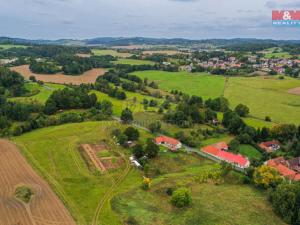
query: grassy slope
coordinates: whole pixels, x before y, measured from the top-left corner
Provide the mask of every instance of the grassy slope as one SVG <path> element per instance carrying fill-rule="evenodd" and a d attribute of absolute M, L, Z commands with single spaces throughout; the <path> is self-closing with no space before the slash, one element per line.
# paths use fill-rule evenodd
<path fill-rule="evenodd" d="M 175 90 L 179 90 L 189 94 L 192 94 L 204 97 L 205 99 L 218 97 L 222 95 L 224 88 L 225 78 L 221 76 L 216 76 L 210 75 L 206 73 L 199 73 L 191 74 L 187 72 L 175 72 L 153 71 L 144 71 L 140 72 L 134 72 L 134 74 L 142 78 L 147 78 L 151 81 L 156 81 L 161 89 L 168 91 Z"/>
<path fill-rule="evenodd" d="M 71 124 L 41 129 L 13 139 L 18 144 L 29 161 L 48 181 L 54 188 L 55 191 L 61 193 L 59 190 L 63 190 L 65 194 L 63 197 L 75 218 L 83 224 L 90 224 L 97 206 L 103 196 L 117 178 L 124 171 L 124 166 L 116 170 L 103 175 L 95 174 L 88 169 L 78 150 L 79 144 L 88 143 L 99 143 L 102 139 L 111 140 L 110 133 L 116 127 L 123 128 L 119 123 L 106 121 L 104 122 L 88 122 L 77 124 Z M 121 192 L 141 183 L 141 177 L 134 169 L 130 173 L 122 184 L 118 187 L 117 192 Z M 110 210 L 109 204 L 105 204 L 104 211 L 105 213 L 100 215 L 103 224 L 121 224 L 116 214 Z M 109 147 L 115 151 L 125 153 L 127 152 L 109 141 Z M 142 131 L 142 140 L 150 136 Z"/>
<path fill-rule="evenodd" d="M 145 111 L 142 104 L 140 103 L 144 100 L 142 99 L 146 99 L 150 100 L 153 99 L 159 102 L 159 106 L 162 102 L 162 100 L 143 95 L 139 93 L 127 92 L 126 91 L 127 98 L 125 101 L 116 99 L 109 96 L 108 95 L 98 91 L 93 91 L 90 93 L 95 93 L 97 96 L 98 100 L 108 100 L 112 102 L 113 106 L 113 114 L 117 116 L 120 116 L 123 109 L 127 107 L 134 113 L 140 112 L 144 112 Z M 151 107 L 148 107 L 147 111 L 156 111 L 159 109 Z M 136 102 L 134 102 L 134 98 L 136 98 Z"/>
<path fill-rule="evenodd" d="M 190 225 L 230 225 L 264 225 L 267 220 L 269 225 L 275 225 L 284 224 L 273 212 L 264 194 L 247 185 L 243 185 L 226 182 L 220 185 L 216 185 L 209 183 L 202 183 L 197 180 L 201 175 L 218 168 L 218 165 L 202 158 L 189 155 L 165 153 L 161 153 L 159 158 L 153 161 L 153 167 L 160 170 L 161 175 L 154 179 L 150 191 L 143 191 L 140 189 L 134 189 L 127 193 L 119 195 L 113 199 L 113 208 L 122 215 L 125 221 L 128 217 L 135 218 L 140 225 L 147 225 L 151 224 L 160 225 L 170 224 L 175 225 L 179 225 L 183 224 Z M 175 209 L 170 203 L 170 198 L 166 193 L 167 188 L 174 187 L 186 186 L 192 191 L 192 205 L 184 209 Z"/>
<path fill-rule="evenodd" d="M 273 121 L 279 123 L 293 123 L 300 124 L 300 96 L 298 96 L 287 93 L 287 90 L 293 88 L 300 86 L 300 81 L 295 79 L 287 78 L 285 80 L 271 79 L 265 79 L 261 77 L 247 78 L 237 77 L 235 78 L 230 78 L 228 85 L 225 92 L 225 97 L 229 99 L 231 107 L 235 107 L 237 104 L 242 103 L 246 104 L 250 109 L 250 114 L 255 117 L 262 119 L 266 116 L 270 116 Z"/>
<path fill-rule="evenodd" d="M 48 98 L 52 93 L 55 90 L 62 89 L 66 86 L 58 84 L 52 84 L 48 83 L 42 86 L 41 86 L 36 83 L 27 83 L 26 82 L 25 87 L 29 92 L 33 93 L 37 92 L 38 93 L 30 97 L 20 97 L 12 98 L 9 100 L 16 101 L 37 101 L 41 103 L 45 103 Z"/>
<path fill-rule="evenodd" d="M 132 55 L 129 53 L 120 53 L 114 50 L 106 49 L 107 50 L 92 49 L 92 53 L 95 55 L 101 56 L 104 55 L 111 55 L 115 57 L 122 57 L 127 58 L 125 57 L 129 57 Z"/>
<path fill-rule="evenodd" d="M 118 59 L 120 60 L 113 62 L 116 64 L 122 64 L 137 65 L 154 65 L 155 63 L 151 61 L 147 60 L 143 60 L 129 59 Z"/>

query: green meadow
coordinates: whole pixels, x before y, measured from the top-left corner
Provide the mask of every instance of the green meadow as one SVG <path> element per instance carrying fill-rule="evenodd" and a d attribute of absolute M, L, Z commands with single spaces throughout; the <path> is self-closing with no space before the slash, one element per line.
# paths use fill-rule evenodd
<path fill-rule="evenodd" d="M 43 85 L 38 85 L 40 84 L 30 82 L 25 84 L 25 87 L 28 92 L 28 96 L 24 97 L 20 97 L 10 98 L 11 101 L 20 101 L 24 102 L 28 101 L 29 102 L 33 101 L 37 101 L 41 103 L 45 103 L 54 90 L 62 89 L 66 86 L 59 84 L 55 84 L 47 83 Z"/>
<path fill-rule="evenodd" d="M 271 53 L 266 53 L 264 56 L 267 58 L 271 59 L 272 58 L 285 58 L 287 59 L 293 57 L 287 52 L 281 52 L 275 53 L 269 52 Z"/>
<path fill-rule="evenodd" d="M 113 63 L 117 64 L 121 64 L 136 65 L 154 65 L 155 63 L 151 61 L 147 60 L 143 60 L 131 59 L 121 58 L 123 59 L 119 59 Z"/>
<path fill-rule="evenodd" d="M 217 76 L 211 75 L 207 73 L 193 73 L 193 74 L 186 72 L 176 72 L 154 71 L 142 71 L 140 72 L 132 73 L 142 78 L 147 78 L 151 81 L 154 81 L 158 83 L 160 89 L 167 91 L 178 90 L 192 95 L 196 95 L 201 96 L 206 99 L 209 98 L 215 98 L 221 96 L 224 90 L 225 77 L 221 76 Z"/>
<path fill-rule="evenodd" d="M 247 156 L 250 160 L 255 159 L 261 159 L 262 155 L 262 153 L 252 146 L 250 145 L 240 145 L 239 149 L 239 153 L 242 155 Z"/>
<path fill-rule="evenodd" d="M 96 213 L 99 217 L 97 224 L 101 224 L 122 225 L 121 221 L 116 213 L 112 211 L 109 202 L 113 195 L 124 192 L 132 187 L 136 187 L 141 184 L 142 178 L 139 172 L 129 166 L 128 157 L 129 152 L 120 147 L 115 144 L 110 136 L 111 131 L 116 128 L 124 129 L 126 127 L 115 121 L 106 121 L 102 122 L 88 122 L 76 124 L 71 124 L 41 129 L 31 132 L 15 138 L 13 140 L 20 148 L 22 152 L 34 168 L 45 178 L 69 209 L 78 224 L 85 225 L 91 225 Z M 80 153 L 80 144 L 92 143 L 96 144 L 101 142 L 105 142 L 110 150 L 118 154 L 122 155 L 125 162 L 121 167 L 102 174 L 94 170 L 90 169 Z M 152 136 L 140 130 L 142 140 Z M 101 211 L 96 211 L 97 207 L 100 203 L 104 203 Z M 119 185 L 115 186 L 116 182 Z"/>
<path fill-rule="evenodd" d="M 241 103 L 246 104 L 250 109 L 251 116 L 264 120 L 265 116 L 270 116 L 273 122 L 278 123 L 291 123 L 300 124 L 300 96 L 289 94 L 288 90 L 296 87 L 300 87 L 300 80 L 298 80 L 286 77 L 284 80 L 280 80 L 275 77 L 267 79 L 260 77 L 247 78 L 243 77 L 233 77 L 235 78 L 230 78 L 225 91 L 225 97 L 229 99 L 232 108 Z"/>
<path fill-rule="evenodd" d="M 248 124 L 257 127 L 261 127 L 265 126 L 270 127 L 277 123 L 291 123 L 300 124 L 300 96 L 288 93 L 288 90 L 293 88 L 300 87 L 300 80 L 287 77 L 283 80 L 281 80 L 276 77 L 230 77 L 225 88 L 225 78 L 222 76 L 216 76 L 204 73 L 197 73 L 193 74 L 185 72 L 174 72 L 176 73 L 160 71 L 143 71 L 141 72 L 134 72 L 134 74 L 142 78 L 147 78 L 158 83 L 160 89 L 167 91 L 178 90 L 193 95 L 201 96 L 205 99 L 210 98 L 215 98 L 223 95 L 229 99 L 230 107 L 233 108 L 240 103 L 246 104 L 250 109 L 250 117 L 245 119 Z M 264 122 L 266 115 L 272 118 L 273 123 Z"/>
<path fill-rule="evenodd" d="M 127 99 L 125 100 L 121 100 L 108 96 L 108 95 L 98 91 L 91 91 L 91 93 L 95 93 L 97 95 L 98 101 L 107 100 L 113 103 L 113 115 L 118 116 L 120 116 L 122 112 L 125 108 L 128 108 L 134 113 L 149 111 L 158 111 L 158 108 L 152 107 L 148 107 L 146 111 L 146 109 L 144 109 L 144 105 L 142 103 L 143 99 L 152 100 L 156 100 L 158 103 L 158 105 L 162 104 L 163 99 L 159 99 L 155 98 L 145 95 L 139 94 L 141 93 L 126 92 Z"/>
<path fill-rule="evenodd" d="M 148 172 L 152 178 L 151 190 L 145 191 L 140 188 L 135 188 L 125 193 L 115 196 L 112 201 L 112 208 L 122 216 L 124 224 L 133 224 L 148 225 L 152 224 L 159 225 L 171 224 L 176 225 L 235 225 L 265 225 L 267 220 L 268 225 L 278 225 L 285 224 L 274 214 L 265 194 L 249 186 L 238 183 L 239 175 L 233 173 L 225 178 L 224 182 L 217 184 L 205 178 L 212 176 L 220 169 L 219 165 L 210 161 L 194 155 L 189 155 L 182 153 L 161 152 L 158 158 L 154 159 L 151 163 Z M 191 191 L 192 203 L 189 207 L 181 209 L 172 206 L 170 202 L 171 198 L 167 193 L 168 189 L 174 190 L 180 187 L 186 187 Z"/>
<path fill-rule="evenodd" d="M 129 53 L 122 53 L 115 51 L 117 50 L 105 49 L 102 50 L 98 49 L 92 49 L 92 53 L 97 56 L 110 55 L 115 57 L 119 57 L 124 58 L 129 57 L 132 55 Z"/>

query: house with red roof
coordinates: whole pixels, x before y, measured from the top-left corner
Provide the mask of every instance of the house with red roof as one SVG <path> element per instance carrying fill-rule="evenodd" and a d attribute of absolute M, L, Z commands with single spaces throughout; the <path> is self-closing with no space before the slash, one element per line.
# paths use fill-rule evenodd
<path fill-rule="evenodd" d="M 173 138 L 165 136 L 160 136 L 156 138 L 155 137 L 155 142 L 157 145 L 161 145 L 166 147 L 170 150 L 172 151 L 176 151 L 180 149 L 181 147 L 182 149 L 182 143 L 179 141 Z"/>
<path fill-rule="evenodd" d="M 259 146 L 260 148 L 268 153 L 271 153 L 276 151 L 280 149 L 280 143 L 278 141 L 274 140 L 273 141 L 263 142 L 259 144 Z"/>
<path fill-rule="evenodd" d="M 239 154 L 235 154 L 227 151 L 228 150 L 228 146 L 225 142 L 221 142 L 213 145 L 207 146 L 203 148 L 202 147 L 202 152 L 218 160 L 227 162 L 239 168 L 240 169 L 244 169 L 249 167 L 250 165 L 250 161 L 245 157 Z"/>
<path fill-rule="evenodd" d="M 289 180 L 299 181 L 300 179 L 300 157 L 294 158 L 295 159 L 286 160 L 282 157 L 277 157 L 277 158 L 269 160 L 265 163 L 266 165 L 271 167 L 278 171 L 282 176 Z"/>

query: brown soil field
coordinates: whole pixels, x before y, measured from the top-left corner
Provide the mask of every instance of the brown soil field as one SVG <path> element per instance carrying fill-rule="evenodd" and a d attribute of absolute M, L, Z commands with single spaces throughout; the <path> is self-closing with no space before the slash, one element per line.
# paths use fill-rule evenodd
<path fill-rule="evenodd" d="M 70 75 L 65 75 L 61 73 L 53 74 L 54 75 L 44 74 L 36 74 L 30 71 L 29 66 L 30 65 L 23 65 L 21 66 L 11 67 L 10 69 L 19 73 L 26 79 L 28 79 L 32 75 L 36 77 L 36 79 L 41 81 L 50 83 L 67 84 L 72 84 L 77 85 L 84 84 L 93 83 L 96 81 L 97 77 L 103 75 L 106 71 L 107 70 L 99 68 L 97 69 L 93 69 L 86 72 L 81 75 L 72 76 Z"/>
<path fill-rule="evenodd" d="M 82 147 L 86 153 L 87 154 L 94 165 L 98 170 L 104 172 L 106 171 L 106 167 L 104 166 L 99 158 L 96 154 L 96 151 L 92 145 L 87 144 L 83 144 Z M 97 150 L 99 151 L 98 148 Z"/>
<path fill-rule="evenodd" d="M 0 225 L 63 225 L 76 225 L 70 214 L 60 200 L 54 193 L 49 186 L 29 165 L 14 144 L 6 140 L 0 139 L 0 198 Z M 29 203 L 26 204 L 17 199 L 14 194 L 16 187 L 21 185 L 24 185 L 31 188 L 34 193 Z"/>
<path fill-rule="evenodd" d="M 300 95 L 300 87 L 296 87 L 298 88 L 289 89 L 288 92 L 288 93 L 296 95 Z"/>

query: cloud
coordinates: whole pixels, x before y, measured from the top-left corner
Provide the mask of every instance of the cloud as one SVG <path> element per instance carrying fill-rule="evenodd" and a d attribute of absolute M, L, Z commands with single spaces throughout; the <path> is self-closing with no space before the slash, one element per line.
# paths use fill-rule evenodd
<path fill-rule="evenodd" d="M 278 4 L 276 3 L 278 2 L 272 1 L 268 1 L 265 3 L 265 7 L 269 8 L 273 9 L 271 8 L 276 8 Z"/>

